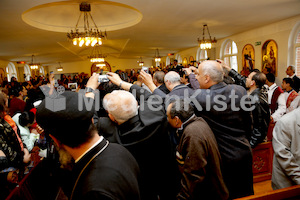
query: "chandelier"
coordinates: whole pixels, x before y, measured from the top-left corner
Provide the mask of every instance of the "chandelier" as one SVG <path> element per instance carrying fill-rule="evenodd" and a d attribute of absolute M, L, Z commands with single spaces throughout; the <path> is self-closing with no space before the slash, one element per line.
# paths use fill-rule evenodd
<path fill-rule="evenodd" d="M 101 45 L 97 44 L 93 47 L 91 55 L 88 57 L 92 63 L 96 63 L 97 68 L 98 67 L 102 67 L 106 66 L 104 58 L 106 57 L 101 51 L 100 46 Z"/>
<path fill-rule="evenodd" d="M 101 32 L 96 25 L 90 12 L 91 12 L 91 8 L 90 4 L 86 2 L 82 2 L 79 7 L 81 12 L 75 28 L 76 29 L 69 31 L 71 32 L 67 33 L 67 37 L 73 42 L 73 45 L 81 47 L 82 47 L 84 43 L 86 46 L 94 46 L 97 44 L 101 45 L 102 43 L 102 38 L 106 38 L 106 32 Z M 83 14 L 84 31 L 82 32 L 79 31 L 78 26 L 79 22 L 81 18 L 82 14 Z M 92 22 L 94 26 L 93 30 L 90 26 L 89 17 Z"/>
<path fill-rule="evenodd" d="M 59 67 L 55 68 L 58 69 L 56 70 L 60 72 L 63 71 L 63 67 L 61 65 L 59 61 L 58 65 L 59 63 Z"/>
<path fill-rule="evenodd" d="M 34 70 L 38 69 L 40 64 L 38 63 L 34 63 L 34 55 L 32 55 L 32 59 L 30 64 L 29 62 L 29 65 L 30 69 Z"/>
<path fill-rule="evenodd" d="M 141 68 L 144 64 L 143 60 L 142 62 L 142 57 L 140 57 L 140 61 L 138 61 L 140 67 L 141 65 Z"/>
<path fill-rule="evenodd" d="M 159 54 L 159 50 L 157 49 L 156 48 L 155 57 L 155 62 L 160 62 L 161 60 L 161 58 Z"/>
<path fill-rule="evenodd" d="M 212 41 L 211 37 L 208 27 L 207 23 L 206 25 L 205 23 L 203 26 L 203 32 L 201 41 L 198 37 L 198 42 L 201 50 L 202 49 L 211 49 L 212 47 L 212 43 L 216 43 L 218 41 L 214 38 Z M 205 30 L 207 30 L 208 35 L 208 39 L 205 39 Z"/>

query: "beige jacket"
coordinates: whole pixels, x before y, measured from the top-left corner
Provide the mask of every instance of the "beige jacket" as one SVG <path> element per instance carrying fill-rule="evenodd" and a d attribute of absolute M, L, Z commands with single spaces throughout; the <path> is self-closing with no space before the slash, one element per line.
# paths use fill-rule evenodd
<path fill-rule="evenodd" d="M 300 184 L 300 107 L 295 110 L 283 116 L 276 124 L 273 133 L 273 140 L 272 140 L 274 152 L 273 164 L 272 181 L 272 185 L 273 189 L 278 189 L 285 188 L 291 186 Z"/>

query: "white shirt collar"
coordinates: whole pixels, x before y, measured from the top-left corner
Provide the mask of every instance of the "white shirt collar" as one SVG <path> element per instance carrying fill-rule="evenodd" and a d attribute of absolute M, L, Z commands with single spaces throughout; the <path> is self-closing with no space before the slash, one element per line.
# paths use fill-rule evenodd
<path fill-rule="evenodd" d="M 95 143 L 87 150 L 79 157 L 75 160 L 75 164 L 76 163 L 86 154 L 92 149 L 96 146 L 104 139 L 103 136 L 100 136 L 100 139 Z"/>
<path fill-rule="evenodd" d="M 275 82 L 274 84 L 272 84 L 269 88 L 269 90 L 273 90 L 276 89 L 277 86 Z"/>

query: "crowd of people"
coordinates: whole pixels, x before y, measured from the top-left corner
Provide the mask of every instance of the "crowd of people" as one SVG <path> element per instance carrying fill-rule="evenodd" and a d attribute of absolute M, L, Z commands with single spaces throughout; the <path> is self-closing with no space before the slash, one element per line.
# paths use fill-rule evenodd
<path fill-rule="evenodd" d="M 148 73 L 144 71 L 126 73 L 120 70 L 107 73 L 108 82 L 99 82 L 99 74 L 94 74 L 89 77 L 83 74 L 77 75 L 72 78 L 62 75 L 60 80 L 54 80 L 54 73 L 45 78 L 41 77 L 21 84 L 14 79 L 9 83 L 3 82 L 0 96 L 0 110 L 1 116 L 0 131 L 0 189 L 1 198 L 7 196 L 18 182 L 17 177 L 22 178 L 25 172 L 30 170 L 30 166 L 38 164 L 32 158 L 37 147 L 39 157 L 46 157 L 42 162 L 48 162 L 40 172 L 45 177 L 50 176 L 69 199 L 140 199 L 144 200 L 165 199 L 233 199 L 253 194 L 252 150 L 262 142 L 272 140 L 274 149 L 272 184 L 273 190 L 300 184 L 299 133 L 300 112 L 299 79 L 295 74 L 295 67 L 289 66 L 286 71 L 288 77 L 283 79 L 281 87 L 276 85 L 274 73 L 264 74 L 255 68 L 246 78 L 219 60 L 202 61 L 197 67 L 192 66 L 185 68 L 177 64 L 163 70 L 155 69 Z M 79 87 L 77 91 L 70 91 L 67 83 L 77 83 Z M 41 193 L 52 188 L 45 183 L 45 187 L 36 192 Z M 57 92 L 58 86 L 64 86 L 65 92 Z M 32 187 L 40 183 L 31 181 Z"/>

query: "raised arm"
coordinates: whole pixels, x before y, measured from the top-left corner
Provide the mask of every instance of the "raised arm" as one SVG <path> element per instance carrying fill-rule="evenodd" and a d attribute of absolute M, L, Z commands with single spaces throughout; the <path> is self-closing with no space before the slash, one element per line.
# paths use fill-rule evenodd
<path fill-rule="evenodd" d="M 223 60 L 217 59 L 217 62 L 219 62 L 228 74 L 228 75 L 234 79 L 235 83 L 236 84 L 241 86 L 245 88 L 246 88 L 246 78 L 241 75 L 236 71 L 235 70 L 230 68 Z"/>
<path fill-rule="evenodd" d="M 193 89 L 200 89 L 200 86 L 198 80 L 197 80 L 194 72 L 198 69 L 194 67 L 190 67 L 188 68 L 183 68 L 183 71 L 185 71 L 187 76 L 189 77 L 189 80 L 191 85 Z"/>

